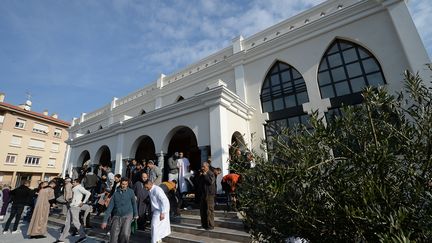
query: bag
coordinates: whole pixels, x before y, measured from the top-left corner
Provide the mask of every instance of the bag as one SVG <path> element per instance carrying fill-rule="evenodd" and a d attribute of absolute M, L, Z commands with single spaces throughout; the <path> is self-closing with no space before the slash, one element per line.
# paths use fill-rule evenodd
<path fill-rule="evenodd" d="M 137 220 L 135 219 L 133 219 L 131 223 L 131 234 L 135 234 L 137 230 L 138 226 L 137 224 Z"/>

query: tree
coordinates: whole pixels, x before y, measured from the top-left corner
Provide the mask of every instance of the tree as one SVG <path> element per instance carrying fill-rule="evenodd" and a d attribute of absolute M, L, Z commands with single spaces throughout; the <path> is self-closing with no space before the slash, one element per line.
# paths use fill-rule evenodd
<path fill-rule="evenodd" d="M 281 242 L 291 236 L 301 237 L 313 242 L 424 242 L 432 239 L 432 197 L 430 184 L 432 176 L 432 90 L 427 88 L 419 76 L 405 71 L 405 93 L 401 93 L 396 96 L 391 95 L 383 88 L 366 88 L 363 93 L 364 100 L 362 104 L 343 108 L 342 115 L 331 118 L 326 122 L 315 113 L 311 117 L 311 127 L 299 126 L 295 129 L 284 129 L 270 141 L 272 145 L 268 152 L 268 161 L 261 156 L 256 158 L 257 167 L 241 171 L 242 181 L 237 192 L 242 208 L 245 222 L 253 236 L 263 242 Z"/>

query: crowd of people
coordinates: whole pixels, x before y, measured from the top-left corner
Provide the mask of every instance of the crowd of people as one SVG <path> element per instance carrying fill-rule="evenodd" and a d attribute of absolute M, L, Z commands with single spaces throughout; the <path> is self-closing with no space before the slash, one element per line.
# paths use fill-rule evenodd
<path fill-rule="evenodd" d="M 66 215 L 65 222 L 56 243 L 64 242 L 69 235 L 79 235 L 78 243 L 86 240 L 86 228 L 93 228 L 90 223 L 91 211 L 96 215 L 103 215 L 102 229 L 106 229 L 112 243 L 117 242 L 124 243 L 129 242 L 131 231 L 131 225 L 136 225 L 138 229 L 143 230 L 150 229 L 153 243 L 159 242 L 171 233 L 170 224 L 170 218 L 179 216 L 184 203 L 182 199 L 193 188 L 195 194 L 196 202 L 199 202 L 202 228 L 209 230 L 214 229 L 214 207 L 217 188 L 216 179 L 222 169 L 212 167 L 210 160 L 203 162 L 200 171 L 194 175 L 190 172 L 190 163 L 182 152 L 176 152 L 168 160 L 168 181 L 162 181 L 162 171 L 152 160 L 140 161 L 133 160 L 128 163 L 125 175 L 114 174 L 108 165 L 102 164 L 92 168 L 89 162 L 85 163 L 78 178 L 71 179 L 67 175 L 65 179 L 57 178 L 49 182 L 41 182 L 38 188 L 34 190 L 29 188 L 30 182 L 25 180 L 20 187 L 13 190 L 5 186 L 1 192 L 0 219 L 2 221 L 7 208 L 11 203 L 10 215 L 3 228 L 3 235 L 8 233 L 13 219 L 15 219 L 11 229 L 11 233 L 19 233 L 18 226 L 23 210 L 29 222 L 27 234 L 30 238 L 46 238 L 48 218 L 53 207 L 61 208 L 60 214 Z M 230 176 L 235 175 L 236 171 L 231 171 Z M 233 192 L 236 188 L 230 188 L 229 193 Z M 231 179 L 225 176 L 222 181 Z"/>

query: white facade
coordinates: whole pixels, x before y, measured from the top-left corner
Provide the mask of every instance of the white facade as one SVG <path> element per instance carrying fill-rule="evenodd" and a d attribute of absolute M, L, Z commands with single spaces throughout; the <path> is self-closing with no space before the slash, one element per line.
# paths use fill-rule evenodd
<path fill-rule="evenodd" d="M 83 114 L 72 122 L 69 143 L 71 147 L 67 169 L 70 173 L 73 167 L 80 167 L 85 159 L 89 159 L 95 164 L 101 162 L 102 148 L 108 148 L 104 158 L 115 162 L 115 173 L 124 172 L 124 160 L 136 157 L 142 140 L 150 138 L 153 144 L 149 143 L 145 146 L 146 154 L 161 161 L 163 157 L 181 149 L 192 156 L 193 167 L 198 169 L 200 162 L 211 156 L 214 167 L 221 167 L 224 174 L 227 173 L 228 150 L 234 133 L 241 134 L 249 148 L 259 149 L 261 139 L 265 137 L 265 125 L 271 117 L 268 112 L 263 111 L 261 96 L 263 84 L 274 64 L 281 63 L 289 65 L 300 73 L 303 78 L 307 92 L 308 101 L 300 104 L 301 112 L 310 114 L 315 109 L 323 116 L 335 103 L 334 99 L 322 98 L 318 76 L 320 64 L 324 56 L 335 41 L 343 41 L 356 46 L 357 50 L 365 50 L 377 61 L 386 85 L 391 93 L 402 89 L 402 70 L 420 71 L 421 76 L 426 77 L 425 64 L 430 62 L 404 1 L 400 0 L 329 0 L 301 14 L 275 25 L 246 39 L 240 37 L 233 39 L 232 45 L 185 68 L 177 73 L 167 76 L 163 75 L 153 83 L 123 98 L 114 98 L 111 103 L 92 113 Z M 181 143 L 189 141 L 193 148 L 189 148 L 187 144 L 169 145 L 174 137 Z M 278 111 L 278 116 L 284 115 L 283 111 Z"/>

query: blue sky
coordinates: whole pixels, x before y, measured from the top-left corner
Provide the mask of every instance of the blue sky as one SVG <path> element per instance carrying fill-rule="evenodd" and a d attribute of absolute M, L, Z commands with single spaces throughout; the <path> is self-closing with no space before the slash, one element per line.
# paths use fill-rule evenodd
<path fill-rule="evenodd" d="M 46 108 L 50 113 L 57 112 L 60 118 L 69 121 L 74 117 L 79 117 L 82 112 L 91 112 L 109 103 L 113 97 L 122 97 L 156 80 L 160 73 L 169 74 L 229 45 L 232 39 L 240 34 L 247 37 L 324 1 L 322 0 L 243 0 L 239 1 L 225 0 L 103 0 L 58 0 L 26 1 L 2 0 L 0 4 L 0 92 L 6 93 L 5 102 L 17 105 L 25 101 L 27 92 L 32 93 L 33 111 L 41 112 Z M 409 0 L 408 5 L 430 57 L 432 53 L 432 29 L 429 25 L 432 14 L 432 2 L 428 0 Z"/>

